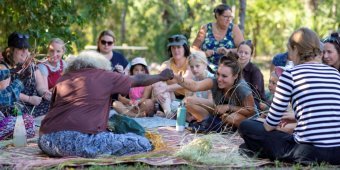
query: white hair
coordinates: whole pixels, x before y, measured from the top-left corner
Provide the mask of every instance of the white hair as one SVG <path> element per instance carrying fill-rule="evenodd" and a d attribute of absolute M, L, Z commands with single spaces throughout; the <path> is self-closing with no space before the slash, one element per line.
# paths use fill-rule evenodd
<path fill-rule="evenodd" d="M 73 57 L 68 60 L 69 61 L 68 64 L 67 68 L 65 69 L 65 73 L 75 71 L 86 68 L 93 68 L 107 70 L 112 70 L 111 64 L 110 61 L 101 54 L 95 51 L 82 51 L 77 57 Z"/>

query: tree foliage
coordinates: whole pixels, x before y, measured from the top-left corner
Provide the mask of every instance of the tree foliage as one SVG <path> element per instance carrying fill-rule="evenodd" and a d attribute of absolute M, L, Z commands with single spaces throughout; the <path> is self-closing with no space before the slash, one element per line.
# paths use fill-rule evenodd
<path fill-rule="evenodd" d="M 81 47 L 81 34 L 79 34 L 71 27 L 75 25 L 81 28 L 91 21 L 96 19 L 101 16 L 110 2 L 109 0 L 96 0 L 98 1 L 86 0 L 79 1 L 71 0 L 18 0 L 14 1 L 8 0 L 0 0 L 0 31 L 1 35 L 0 42 L 4 48 L 7 44 L 7 38 L 10 33 L 14 31 L 17 31 L 29 34 L 31 43 L 40 51 L 45 50 L 48 42 L 51 38 L 59 37 L 66 42 L 71 42 Z M 68 43 L 67 47 L 71 50 L 71 43 Z"/>
<path fill-rule="evenodd" d="M 16 30 L 28 33 L 33 37 L 30 41 L 35 42 L 40 52 L 44 50 L 48 40 L 53 37 L 59 37 L 68 42 L 72 42 L 74 52 L 82 50 L 85 45 L 95 45 L 99 32 L 105 29 L 110 29 L 115 32 L 117 40 L 116 45 L 125 44 L 135 46 L 145 46 L 150 48 L 146 51 L 124 51 L 127 57 L 131 58 L 137 55 L 141 55 L 151 61 L 162 61 L 166 59 L 166 48 L 167 38 L 173 34 L 184 34 L 189 38 L 189 42 L 193 41 L 201 25 L 214 21 L 213 8 L 221 2 L 225 2 L 232 7 L 234 15 L 234 23 L 239 24 L 239 18 L 240 2 L 246 2 L 244 33 L 245 38 L 253 40 L 256 46 L 256 55 L 272 55 L 285 50 L 288 37 L 295 29 L 305 26 L 315 30 L 322 38 L 332 31 L 338 31 L 340 24 L 339 4 L 336 0 L 299 0 L 293 1 L 271 0 L 250 0 L 246 1 L 234 0 L 226 0 L 222 1 L 214 0 L 140 0 L 136 1 L 128 0 L 20 0 L 13 1 L 7 0 L 0 0 L 0 34 L 1 32 L 0 42 L 5 48 L 9 33 Z"/>

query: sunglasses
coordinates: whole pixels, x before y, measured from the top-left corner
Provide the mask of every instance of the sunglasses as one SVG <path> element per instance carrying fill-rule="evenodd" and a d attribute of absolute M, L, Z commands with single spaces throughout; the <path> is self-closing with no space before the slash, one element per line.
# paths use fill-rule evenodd
<path fill-rule="evenodd" d="M 340 43 L 338 38 L 336 37 L 331 36 L 326 38 L 321 42 L 326 43 L 335 43 L 340 46 Z"/>
<path fill-rule="evenodd" d="M 109 47 L 110 46 L 113 44 L 113 41 L 108 41 L 102 40 L 100 41 L 102 45 L 106 45 L 106 43 Z"/>
<path fill-rule="evenodd" d="M 27 34 L 23 34 L 17 33 L 15 34 L 18 38 L 23 39 L 21 38 L 28 39 L 29 37 L 29 35 Z"/>
<path fill-rule="evenodd" d="M 185 40 L 186 42 L 186 38 L 178 36 L 174 37 L 172 37 L 168 38 L 169 43 L 176 42 L 180 42 L 181 40 Z"/>

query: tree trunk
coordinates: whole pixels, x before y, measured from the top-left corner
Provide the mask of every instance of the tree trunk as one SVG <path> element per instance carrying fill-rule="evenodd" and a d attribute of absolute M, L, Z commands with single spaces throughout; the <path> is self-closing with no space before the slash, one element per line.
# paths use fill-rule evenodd
<path fill-rule="evenodd" d="M 164 8 L 164 10 L 162 16 L 165 26 L 165 28 L 170 28 L 167 26 L 169 26 L 171 21 L 170 20 L 170 14 L 168 10 L 166 9 L 168 8 Z M 163 0 L 163 3 L 165 7 L 170 7 L 171 5 L 170 3 L 172 2 L 169 0 Z"/>
<path fill-rule="evenodd" d="M 239 0 L 240 5 L 239 14 L 240 21 L 239 26 L 242 32 L 244 33 L 245 24 L 246 10 L 246 0 Z"/>
<path fill-rule="evenodd" d="M 121 14 L 121 43 L 125 43 L 126 35 L 125 37 L 126 31 L 126 17 L 128 5 L 128 0 L 124 0 L 124 7 Z"/>

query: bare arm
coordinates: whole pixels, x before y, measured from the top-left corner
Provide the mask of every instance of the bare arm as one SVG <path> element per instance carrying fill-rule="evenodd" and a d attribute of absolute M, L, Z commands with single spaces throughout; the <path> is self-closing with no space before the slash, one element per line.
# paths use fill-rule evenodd
<path fill-rule="evenodd" d="M 229 111 L 234 113 L 235 112 L 236 112 L 246 117 L 252 117 L 250 116 L 254 115 L 255 110 L 254 105 L 255 105 L 254 103 L 254 99 L 252 95 L 252 94 L 248 95 L 242 102 L 243 106 L 239 107 L 241 106 L 235 106 L 229 105 Z"/>
<path fill-rule="evenodd" d="M 36 87 L 37 91 L 39 94 L 41 96 L 47 100 L 50 100 L 51 98 L 52 93 L 49 91 L 48 86 L 47 77 L 43 76 L 39 69 L 38 68 L 35 72 L 36 83 Z"/>
<path fill-rule="evenodd" d="M 276 127 L 270 125 L 265 121 L 263 124 L 264 127 L 266 131 L 272 131 L 276 129 Z"/>
<path fill-rule="evenodd" d="M 183 88 L 183 87 L 179 85 L 177 80 L 175 79 L 173 79 L 166 82 L 169 84 L 167 90 L 168 91 L 172 92 L 177 90 L 178 89 Z M 182 76 L 187 79 L 192 79 L 193 76 L 191 71 L 189 67 L 188 67 L 184 75 Z"/>
<path fill-rule="evenodd" d="M 234 25 L 233 30 L 233 37 L 236 48 L 237 48 L 242 41 L 244 41 L 243 33 L 241 32 L 240 28 L 236 25 Z"/>
<path fill-rule="evenodd" d="M 130 77 L 132 81 L 132 85 L 130 86 L 135 87 L 142 86 L 146 86 L 150 85 L 159 81 L 164 81 L 172 79 L 174 76 L 173 71 L 169 69 L 166 69 L 161 72 L 161 73 L 156 75 L 140 74 L 134 76 L 130 76 Z"/>
<path fill-rule="evenodd" d="M 175 79 L 179 82 L 178 84 L 184 88 L 189 90 L 193 92 L 199 91 L 203 91 L 210 90 L 213 86 L 213 80 L 209 78 L 207 78 L 201 81 L 195 81 L 191 79 L 187 79 L 183 77 L 180 75 L 175 75 Z"/>
<path fill-rule="evenodd" d="M 206 25 L 205 25 L 201 26 L 201 27 L 192 45 L 192 46 L 195 50 L 199 50 L 205 38 L 206 31 L 207 29 Z"/>
<path fill-rule="evenodd" d="M 121 95 L 119 95 L 118 98 L 119 101 L 126 105 L 129 105 L 130 104 L 130 100 L 127 98 Z"/>
<path fill-rule="evenodd" d="M 151 98 L 152 87 L 150 86 L 146 86 L 148 87 L 145 87 L 143 95 L 139 103 L 142 103 L 146 100 Z"/>

